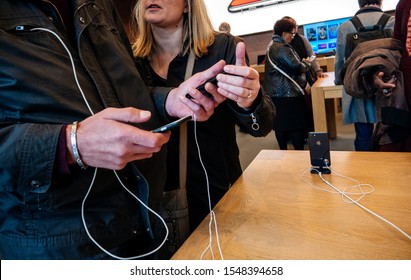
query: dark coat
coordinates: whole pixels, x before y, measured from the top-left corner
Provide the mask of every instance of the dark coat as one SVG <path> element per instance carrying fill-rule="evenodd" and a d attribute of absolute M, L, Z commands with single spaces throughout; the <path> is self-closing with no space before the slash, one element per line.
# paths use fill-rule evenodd
<path fill-rule="evenodd" d="M 291 77 L 303 90 L 306 85 L 306 78 L 305 74 L 311 67 L 310 63 L 306 62 L 302 62 L 300 58 L 294 49 L 290 45 L 285 43 L 283 39 L 278 35 L 274 35 L 272 41 L 269 46 L 265 61 L 264 82 L 264 87 L 267 93 L 271 97 L 294 97 L 301 96 L 302 94 L 297 86 L 280 72 L 271 64 L 267 56 L 270 58 L 273 63 Z"/>
<path fill-rule="evenodd" d="M 152 119 L 140 127 L 150 130 L 162 124 L 157 112 L 163 112 L 164 94 L 170 89 L 159 89 L 150 93 L 139 76 L 133 61 L 131 48 L 119 16 L 112 1 L 75 0 L 74 19 L 75 45 L 70 45 L 59 14 L 48 1 L 5 0 L 1 2 L 0 17 L 0 245 L 0 259 L 88 259 L 108 257 L 90 239 L 85 232 L 80 211 L 83 199 L 92 182 L 94 169 L 81 170 L 75 167 L 68 176 L 61 176 L 56 171 L 59 136 L 63 125 L 82 120 L 91 115 L 76 84 L 69 55 L 55 35 L 48 30 L 55 32 L 63 41 L 72 55 L 78 81 L 93 112 L 96 113 L 107 107 L 134 107 L 151 111 Z M 133 255 L 148 252 L 152 234 L 148 218 L 148 211 L 121 186 L 112 170 L 99 169 L 85 207 L 85 216 L 90 232 L 101 245 L 110 251 L 114 250 L 119 256 L 126 257 L 132 241 L 136 247 Z M 117 173 L 129 189 L 146 203 L 150 193 L 150 205 L 157 211 L 162 194 L 165 178 L 165 149 L 152 158 L 138 162 L 133 174 L 127 167 Z M 161 105 L 155 107 L 151 95 Z M 35 26 L 46 30 L 32 30 Z M 154 236 L 159 240 L 165 236 Z"/>
<path fill-rule="evenodd" d="M 341 78 L 344 82 L 344 86 L 347 93 L 357 98 L 375 98 L 376 109 L 378 121 L 377 129 L 375 130 L 373 142 L 378 145 L 383 145 L 395 142 L 404 138 L 404 134 L 410 127 L 410 120 L 408 103 L 404 91 L 404 81 L 403 74 L 399 69 L 400 60 L 403 49 L 400 41 L 392 38 L 385 38 L 364 42 L 358 45 L 350 57 L 345 63 L 340 73 Z M 373 75 L 377 72 L 384 72 L 386 77 L 396 76 L 396 86 L 394 90 L 386 93 L 380 90 L 375 89 L 373 81 Z"/>

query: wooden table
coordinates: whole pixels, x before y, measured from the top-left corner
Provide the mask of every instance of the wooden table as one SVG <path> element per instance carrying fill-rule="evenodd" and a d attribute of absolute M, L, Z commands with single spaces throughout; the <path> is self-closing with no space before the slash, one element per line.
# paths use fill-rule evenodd
<path fill-rule="evenodd" d="M 317 60 L 320 66 L 320 67 L 325 68 L 325 72 L 332 72 L 334 71 L 335 57 L 336 56 L 328 56 L 326 57 L 317 57 Z"/>
<path fill-rule="evenodd" d="M 330 259 L 343 260 L 377 260 L 411 259 L 411 240 L 384 222 L 355 205 L 344 202 L 340 195 L 319 190 L 301 181 L 301 174 L 310 167 L 308 151 L 298 151 L 262 150 L 214 209 L 217 218 L 219 238 L 224 258 L 228 260 L 259 260 L 263 259 L 290 260 L 326 260 Z M 357 179 L 362 183 L 372 184 L 375 189 L 373 193 L 363 198 L 360 203 L 395 224 L 409 235 L 411 234 L 411 153 L 353 152 L 332 151 L 331 156 L 332 167 L 335 172 Z M 183 259 L 199 259 L 209 242 L 208 216 L 193 233 L 173 257 L 174 260 Z M 323 176 L 336 186 L 342 188 L 353 184 L 333 174 Z M 306 178 L 319 187 L 326 188 L 318 176 L 308 172 Z M 213 241 L 213 250 L 217 259 L 219 258 L 215 235 Z M 211 259 L 208 251 L 202 259 Z"/>
<path fill-rule="evenodd" d="M 325 72 L 329 76 L 326 78 L 321 78 L 317 80 L 314 84 L 311 89 L 311 97 L 313 110 L 314 126 L 315 131 L 320 132 L 328 132 L 329 138 L 334 140 L 337 136 L 335 116 L 336 112 L 335 99 L 342 97 L 342 91 L 343 85 L 334 85 L 334 78 L 335 80 L 334 72 Z"/>

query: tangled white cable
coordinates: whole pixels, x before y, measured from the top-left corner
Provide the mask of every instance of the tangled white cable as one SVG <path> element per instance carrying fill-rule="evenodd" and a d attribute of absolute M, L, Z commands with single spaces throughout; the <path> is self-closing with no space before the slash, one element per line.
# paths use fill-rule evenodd
<path fill-rule="evenodd" d="M 322 176 L 321 172 L 318 172 L 318 175 L 324 183 L 333 189 L 335 191 L 327 190 L 329 189 L 320 188 L 309 182 L 305 178 L 305 174 L 308 173 L 308 170 L 304 171 L 301 176 L 301 180 L 306 183 L 319 190 L 333 193 L 340 194 L 345 202 L 354 204 L 358 206 L 367 212 L 380 219 L 384 222 L 388 224 L 393 227 L 406 237 L 411 240 L 411 236 L 403 231 L 403 230 L 394 224 L 371 210 L 359 203 L 359 202 L 365 195 L 370 194 L 375 191 L 374 190 L 373 186 L 368 184 L 362 184 L 356 180 L 347 176 L 341 175 L 334 171 L 328 166 L 325 167 L 330 170 L 332 175 L 334 174 L 340 177 L 348 179 L 353 181 L 357 183 L 356 185 L 349 187 L 344 190 L 339 189 L 332 184 Z M 347 192 L 346 189 L 352 189 L 354 188 L 359 188 L 360 192 Z M 349 195 L 359 195 L 360 198 L 354 199 Z M 363 190 L 363 187 L 367 187 L 371 189 L 368 192 Z M 314 169 L 309 169 L 310 170 Z"/>

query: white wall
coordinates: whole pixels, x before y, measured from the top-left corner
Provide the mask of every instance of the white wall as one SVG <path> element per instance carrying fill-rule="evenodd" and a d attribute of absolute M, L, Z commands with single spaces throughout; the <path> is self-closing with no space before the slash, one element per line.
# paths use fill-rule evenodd
<path fill-rule="evenodd" d="M 358 9 L 358 0 L 299 0 L 281 4 L 261 8 L 253 10 L 235 13 L 230 13 L 227 8 L 232 0 L 204 0 L 215 29 L 217 29 L 221 22 L 225 21 L 231 24 L 231 33 L 238 36 L 272 30 L 275 21 L 286 15 L 295 18 L 300 25 L 309 23 L 352 16 Z M 387 11 L 394 10 L 399 0 L 383 0 L 383 10 Z"/>

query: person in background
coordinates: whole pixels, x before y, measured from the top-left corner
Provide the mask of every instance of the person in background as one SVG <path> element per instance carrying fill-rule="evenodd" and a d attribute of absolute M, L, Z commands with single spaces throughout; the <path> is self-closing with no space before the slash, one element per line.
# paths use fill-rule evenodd
<path fill-rule="evenodd" d="M 307 110 L 307 132 L 315 130 L 314 129 L 313 112 L 312 108 L 311 95 L 311 87 L 318 78 L 323 78 L 328 77 L 323 71 L 318 62 L 316 57 L 315 59 L 311 60 L 311 66 L 310 70 L 306 72 L 307 85 L 305 89 L 306 93 L 305 98 Z M 297 32 L 298 26 L 296 21 L 293 17 L 285 16 L 282 18 L 288 20 L 296 26 L 295 35 L 290 44 L 294 49 L 297 53 L 300 58 L 308 58 L 315 55 L 312 49 L 311 45 L 306 37 L 302 35 Z"/>
<path fill-rule="evenodd" d="M 305 73 L 311 68 L 311 64 L 307 58 L 301 59 L 290 44 L 296 33 L 296 27 L 293 23 L 286 19 L 279 19 L 274 26 L 274 34 L 272 40 L 268 46 L 265 62 L 264 81 L 263 87 L 271 98 L 276 108 L 277 112 L 273 127 L 277 141 L 281 150 L 287 150 L 287 145 L 290 140 L 296 150 L 304 150 L 304 145 L 306 137 L 307 125 L 307 112 L 304 96 L 304 89 L 306 85 Z"/>
<path fill-rule="evenodd" d="M 219 31 L 224 33 L 231 34 L 231 28 L 230 24 L 226 22 L 222 22 L 219 26 Z M 243 38 L 242 38 L 238 36 L 234 36 L 233 34 L 236 43 L 240 42 L 244 42 Z"/>
<path fill-rule="evenodd" d="M 393 38 L 401 41 L 404 49 L 401 57 L 400 68 L 403 74 L 403 86 L 406 99 L 408 103 L 408 108 L 411 108 L 411 14 L 410 16 L 411 8 L 411 2 L 407 0 L 400 0 L 396 6 L 394 32 Z M 411 152 L 411 130 L 406 130 L 402 139 L 393 143 L 380 146 L 380 151 L 393 152 Z M 385 77 L 383 72 L 375 74 L 375 87 L 381 90 L 392 91 L 396 86 L 396 79 L 392 79 L 391 77 Z M 411 123 L 410 119 L 408 123 Z"/>
<path fill-rule="evenodd" d="M 347 94 L 343 88 L 342 97 L 342 118 L 343 124 L 354 124 L 356 134 L 354 144 L 356 151 L 370 151 L 371 138 L 374 130 L 374 125 L 377 121 L 375 102 L 373 98 L 355 98 Z M 347 34 L 356 32 L 355 27 L 351 21 L 346 21 L 339 27 L 338 31 L 336 52 L 335 59 L 335 84 L 342 84 L 339 74 L 344 62 L 347 58 L 345 57 L 346 41 Z M 377 24 L 383 12 L 381 9 L 382 4 L 382 0 L 357 0 L 360 8 L 355 15 L 358 16 L 363 26 L 372 26 Z M 386 23 L 386 28 L 393 29 L 394 25 L 394 16 Z"/>
<path fill-rule="evenodd" d="M 228 33 L 228 35 L 231 31 L 231 27 L 230 24 L 226 22 L 222 22 L 219 26 L 219 31 L 221 32 Z"/>
<path fill-rule="evenodd" d="M 291 22 L 296 26 L 295 31 L 295 35 L 290 44 L 294 49 L 296 51 L 300 58 L 307 58 L 307 60 L 310 56 L 315 55 L 315 54 L 312 49 L 311 45 L 306 37 L 302 35 L 297 32 L 298 26 L 296 20 L 293 18 L 288 16 L 284 16 L 283 19 L 289 20 Z M 323 72 L 323 71 L 318 62 L 317 58 L 315 58 L 315 59 L 311 61 L 311 69 L 315 75 L 314 79 L 310 81 L 307 78 L 307 82 L 308 82 L 310 86 L 315 82 L 316 78 L 324 78 L 328 76 Z"/>
<path fill-rule="evenodd" d="M 215 86 L 206 86 L 213 96 L 213 101 L 194 89 L 200 84 L 220 72 L 225 64 L 221 61 L 209 69 L 192 77 L 177 88 L 146 88 L 135 67 L 131 47 L 112 1 L 104 0 L 90 2 L 65 0 L 40 1 L 4 0 L 0 12 L 0 203 L 0 259 L 71 259 L 156 258 L 156 253 L 166 235 L 158 235 L 160 220 L 154 213 L 159 211 L 165 180 L 165 143 L 169 141 L 170 133 L 151 133 L 153 129 L 175 118 L 195 114 L 198 120 L 206 120 L 225 98 L 217 93 Z M 187 92 L 194 96 L 195 101 L 184 98 Z"/>
<path fill-rule="evenodd" d="M 195 55 L 194 73 L 202 71 L 222 59 L 228 64 L 223 68 L 226 73 L 217 75 L 219 91 L 227 99 L 215 109 L 213 116 L 203 123 L 188 122 L 187 178 L 186 183 L 190 228 L 194 230 L 238 178 L 242 172 L 239 159 L 239 150 L 236 140 L 235 124 L 252 135 L 258 137 L 266 136 L 270 131 L 275 113 L 274 106 L 259 83 L 259 75 L 257 71 L 247 66 L 245 56 L 245 45 L 241 42 L 236 44 L 234 37 L 227 33 L 215 32 L 207 13 L 203 0 L 191 0 L 159 1 L 154 4 L 148 0 L 140 0 L 135 7 L 134 14 L 137 21 L 135 35 L 136 39 L 133 43 L 133 49 L 139 71 L 148 86 L 172 86 L 183 82 L 189 55 Z M 170 141 L 167 146 L 169 151 L 167 159 L 167 188 L 171 190 L 179 185 L 179 166 L 178 162 L 179 152 L 179 133 L 172 133 Z M 199 157 L 197 142 L 201 151 L 202 163 Z M 209 181 L 210 194 L 206 188 Z M 211 202 L 209 206 L 209 195 Z"/>

